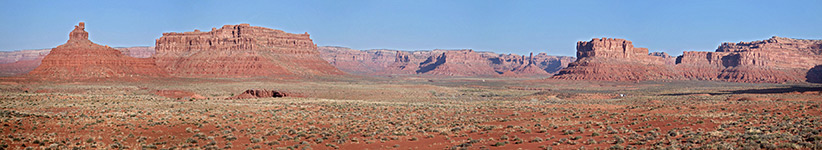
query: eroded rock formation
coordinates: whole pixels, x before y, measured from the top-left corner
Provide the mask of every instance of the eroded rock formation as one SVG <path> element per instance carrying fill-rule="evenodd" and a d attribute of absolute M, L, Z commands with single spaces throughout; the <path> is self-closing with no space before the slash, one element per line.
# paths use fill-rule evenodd
<path fill-rule="evenodd" d="M 45 56 L 48 55 L 51 49 L 37 49 L 33 50 L 23 50 L 7 52 L 0 52 L 0 76 L 7 76 L 22 75 L 27 73 L 39 66 Z M 154 46 L 148 47 L 143 46 L 141 47 L 127 47 L 115 48 L 123 54 L 131 57 L 140 58 L 147 58 L 151 57 L 154 53 Z"/>
<path fill-rule="evenodd" d="M 665 62 L 663 57 L 649 55 L 647 48 L 637 48 L 633 46 L 632 42 L 624 39 L 606 38 L 595 38 L 590 41 L 581 41 L 577 43 L 577 55 L 578 59 L 567 67 L 563 69 L 556 75 L 552 78 L 561 79 L 586 80 L 630 81 L 635 81 L 677 78 L 677 74 Z"/>
<path fill-rule="evenodd" d="M 677 69 L 681 71 L 686 78 L 705 80 L 719 80 L 735 82 L 772 83 L 795 82 L 804 82 L 809 79 L 807 75 L 810 69 L 818 65 L 822 64 L 822 40 L 810 40 L 786 38 L 773 36 L 771 39 L 750 42 L 728 43 L 724 43 L 718 47 L 715 52 L 697 52 L 687 51 L 677 58 L 676 65 Z"/>
<path fill-rule="evenodd" d="M 163 33 L 163 36 L 156 41 L 156 56 L 158 66 L 166 70 L 174 76 L 183 77 L 226 77 L 230 78 L 241 77 L 276 76 L 302 76 L 325 75 L 339 75 L 345 73 L 332 66 L 326 61 L 320 58 L 316 46 L 307 34 L 294 34 L 268 28 L 252 26 L 245 24 L 238 25 L 226 25 L 219 29 L 214 28 L 208 32 L 201 32 L 197 29 L 193 32 L 175 33 Z"/>
<path fill-rule="evenodd" d="M 274 90 L 267 90 L 249 89 L 251 90 L 247 90 L 240 94 L 232 97 L 226 98 L 227 99 L 246 99 L 263 98 L 282 97 L 284 97 L 289 96 L 286 93 Z"/>
<path fill-rule="evenodd" d="M 512 54 L 498 54 L 490 52 L 479 52 L 471 50 L 442 50 L 420 51 L 376 50 L 356 50 L 340 47 L 319 47 L 322 57 L 333 65 L 344 71 L 355 74 L 368 75 L 398 75 L 417 74 L 443 76 L 548 76 L 556 72 L 575 59 L 573 57 L 557 56 L 550 56 L 544 53 L 540 53 L 536 55 L 523 56 Z"/>
<path fill-rule="evenodd" d="M 80 22 L 70 34 L 69 40 L 64 44 L 52 49 L 43 59 L 40 65 L 27 75 L 38 79 L 69 80 L 103 80 L 116 78 L 125 79 L 133 79 L 141 77 L 159 77 L 166 76 L 166 73 L 158 68 L 154 63 L 153 59 L 145 58 L 135 58 L 124 55 L 119 51 L 110 47 L 96 44 L 88 40 L 88 32 L 85 31 L 84 23 Z"/>
<path fill-rule="evenodd" d="M 676 79 L 711 80 L 735 82 L 765 83 L 810 82 L 818 80 L 817 73 L 812 69 L 822 63 L 822 40 L 809 40 L 785 38 L 775 36 L 767 40 L 750 42 L 724 43 L 714 52 L 687 51 L 675 59 L 675 65 L 671 65 L 669 55 L 662 53 L 647 53 L 647 49 L 633 47 L 630 41 L 619 39 L 612 39 L 608 38 L 596 39 L 586 42 L 578 42 L 578 60 L 570 65 L 553 78 L 560 79 L 597 80 L 625 81 L 667 79 Z"/>

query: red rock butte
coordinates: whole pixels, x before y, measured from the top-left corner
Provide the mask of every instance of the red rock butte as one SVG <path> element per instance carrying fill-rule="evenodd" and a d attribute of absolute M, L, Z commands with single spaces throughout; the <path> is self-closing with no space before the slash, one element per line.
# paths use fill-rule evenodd
<path fill-rule="evenodd" d="M 586 80 L 630 81 L 650 80 L 676 78 L 676 75 L 672 69 L 666 65 L 665 58 L 656 56 L 649 55 L 647 48 L 637 48 L 633 46 L 632 42 L 624 39 L 606 38 L 595 38 L 590 41 L 579 41 L 577 44 L 577 55 L 578 59 L 562 70 L 552 78 L 559 79 Z"/>
<path fill-rule="evenodd" d="M 70 33 L 68 41 L 64 44 L 52 49 L 49 54 L 44 57 L 40 65 L 26 75 L 31 77 L 49 80 L 96 80 L 119 79 L 135 79 L 141 77 L 164 77 L 168 75 L 156 66 L 153 59 L 147 58 L 135 58 L 124 55 L 119 51 L 113 48 L 96 44 L 92 42 L 88 39 L 89 34 L 85 30 L 84 22 L 80 22 Z"/>
<path fill-rule="evenodd" d="M 167 71 L 173 76 L 182 77 L 216 77 L 233 78 L 256 77 L 288 76 L 301 77 L 307 76 L 338 75 L 345 74 L 321 58 L 316 46 L 307 34 L 293 34 L 278 30 L 261 27 L 251 26 L 247 24 L 226 25 L 219 29 L 214 28 L 208 32 L 199 31 L 179 33 L 163 33 L 163 36 L 156 40 L 156 56 L 158 66 Z"/>

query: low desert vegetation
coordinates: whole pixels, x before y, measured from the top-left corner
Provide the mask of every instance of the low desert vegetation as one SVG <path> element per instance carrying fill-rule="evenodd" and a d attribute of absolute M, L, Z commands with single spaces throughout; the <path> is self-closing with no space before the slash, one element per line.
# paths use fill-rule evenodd
<path fill-rule="evenodd" d="M 708 82 L 699 81 L 630 83 L 606 82 L 575 83 L 567 81 L 488 80 L 480 83 L 472 79 L 438 79 L 435 83 L 425 80 L 337 82 L 304 81 L 299 83 L 226 81 L 216 82 L 184 82 L 173 85 L 158 83 L 115 84 L 111 83 L 1 85 L 0 100 L 0 147 L 6 149 L 317 149 L 623 149 L 822 149 L 822 95 L 817 92 L 780 90 L 798 86 L 816 89 L 818 85 L 785 85 Z M 254 88 L 259 89 L 283 89 L 303 95 L 297 97 L 226 100 L 231 94 Z M 210 97 L 196 100 L 180 100 L 153 95 L 157 89 L 185 90 Z M 780 92 L 767 92 L 769 88 Z"/>

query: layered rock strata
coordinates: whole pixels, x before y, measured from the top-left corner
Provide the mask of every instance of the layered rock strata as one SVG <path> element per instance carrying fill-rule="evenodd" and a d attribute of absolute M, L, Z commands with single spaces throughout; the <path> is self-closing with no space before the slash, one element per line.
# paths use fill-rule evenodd
<path fill-rule="evenodd" d="M 653 80 L 662 79 L 672 79 L 678 76 L 674 70 L 667 65 L 663 57 L 649 55 L 647 48 L 638 48 L 633 46 L 632 42 L 624 39 L 606 38 L 595 38 L 590 41 L 581 41 L 577 43 L 577 55 L 578 59 L 567 67 L 563 69 L 556 75 L 551 78 L 558 79 L 587 80 L 629 81 Z"/>
<path fill-rule="evenodd" d="M 798 82 L 805 82 L 814 76 L 807 76 L 811 69 L 818 65 L 822 64 L 822 40 L 809 40 L 778 37 L 775 36 L 770 39 L 750 42 L 728 43 L 724 43 L 717 48 L 715 52 L 701 52 L 687 51 L 677 58 L 676 64 L 676 68 L 681 71 L 685 78 L 705 80 L 718 80 L 734 82 L 771 83 Z"/>
<path fill-rule="evenodd" d="M 154 60 L 149 58 L 135 58 L 124 55 L 119 51 L 113 48 L 96 44 L 88 40 L 88 32 L 85 31 L 84 23 L 80 22 L 70 34 L 68 41 L 64 44 L 52 49 L 43 59 L 39 66 L 27 74 L 28 76 L 40 79 L 53 80 L 96 80 L 119 79 L 135 79 L 143 77 L 159 77 L 168 76 L 165 72 L 161 70 L 154 64 Z"/>
<path fill-rule="evenodd" d="M 544 53 L 540 53 L 536 55 L 523 56 L 512 54 L 498 54 L 490 52 L 479 52 L 471 50 L 441 50 L 419 51 L 377 50 L 357 50 L 341 47 L 319 47 L 323 58 L 342 70 L 353 74 L 370 75 L 423 75 L 446 76 L 485 76 L 489 77 L 500 76 L 549 76 L 568 64 L 574 60 L 574 57 L 558 56 L 550 56 Z"/>
<path fill-rule="evenodd" d="M 226 25 L 219 29 L 214 28 L 208 32 L 199 31 L 179 33 L 163 33 L 162 37 L 156 40 L 156 53 L 154 57 L 161 68 L 178 77 L 223 77 L 227 78 L 290 76 L 300 77 L 322 75 L 340 75 L 344 73 L 320 58 L 317 47 L 310 38 L 310 34 L 294 34 L 268 28 L 252 26 L 245 24 L 238 25 Z"/>

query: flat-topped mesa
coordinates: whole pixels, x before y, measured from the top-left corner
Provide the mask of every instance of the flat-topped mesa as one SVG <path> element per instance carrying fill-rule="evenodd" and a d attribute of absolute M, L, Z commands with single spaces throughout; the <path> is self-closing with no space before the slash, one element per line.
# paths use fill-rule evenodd
<path fill-rule="evenodd" d="M 135 58 L 124 55 L 116 49 L 106 46 L 95 44 L 88 40 L 88 33 L 84 31 L 84 23 L 80 22 L 70 34 L 70 39 L 64 44 L 52 49 L 42 60 L 40 65 L 26 75 L 39 79 L 54 80 L 133 80 L 140 77 L 165 77 L 168 75 L 156 66 L 154 60 L 149 58 Z"/>
<path fill-rule="evenodd" d="M 214 29 L 208 32 L 200 32 L 198 29 L 193 32 L 173 33 L 163 33 L 162 37 L 156 40 L 156 48 L 158 52 L 175 51 L 219 50 L 282 50 L 291 53 L 317 53 L 317 51 L 311 51 L 317 47 L 310 38 L 309 33 L 297 34 L 287 33 L 283 31 L 261 27 L 251 26 L 248 24 L 241 24 L 237 25 L 225 25 L 218 29 Z M 290 49 L 281 49 L 283 48 L 292 48 Z"/>
<path fill-rule="evenodd" d="M 156 40 L 156 52 L 155 57 L 158 65 L 173 75 L 180 77 L 215 77 L 238 78 L 267 76 L 265 77 L 299 77 L 309 75 L 340 75 L 345 73 L 333 67 L 326 61 L 320 58 L 317 47 L 310 38 L 310 34 L 293 34 L 278 30 L 261 27 L 251 26 L 247 24 L 226 25 L 218 29 L 214 28 L 210 31 L 204 32 L 199 31 L 179 33 L 163 33 L 163 36 Z"/>
<path fill-rule="evenodd" d="M 728 43 L 730 42 L 723 43 L 717 48 L 716 52 L 728 52 L 767 51 L 792 50 L 819 55 L 822 53 L 822 40 L 817 40 L 797 39 L 774 36 L 770 38 L 770 39 L 750 42 Z"/>
<path fill-rule="evenodd" d="M 635 48 L 632 43 L 632 42 L 624 39 L 608 38 L 594 38 L 590 41 L 581 41 L 577 42 L 577 58 L 593 57 L 616 58 L 633 58 L 640 57 L 648 55 L 648 48 Z"/>
<path fill-rule="evenodd" d="M 671 67 L 667 66 L 663 57 L 649 55 L 647 48 L 637 48 L 633 46 L 632 42 L 624 39 L 606 38 L 595 38 L 590 41 L 579 41 L 577 44 L 577 53 L 578 59 L 569 65 L 552 78 L 559 79 L 586 80 L 628 81 L 633 81 L 677 78 L 677 75 Z"/>
<path fill-rule="evenodd" d="M 822 40 L 811 40 L 787 38 L 774 36 L 770 39 L 750 42 L 728 43 L 721 44 L 716 50 L 716 52 L 709 52 L 687 51 L 677 58 L 676 63 L 676 67 L 685 74 L 685 77 L 699 79 L 707 79 L 722 80 L 736 82 L 765 82 L 772 83 L 795 82 L 805 82 L 807 79 L 806 75 L 808 70 L 818 65 L 822 64 Z M 704 71 L 688 71 L 688 70 L 698 69 Z"/>

